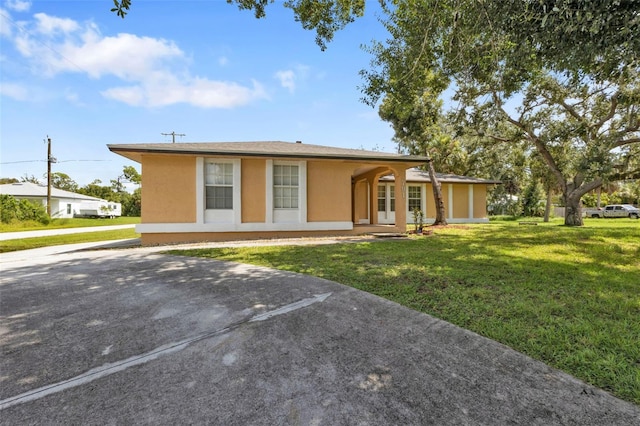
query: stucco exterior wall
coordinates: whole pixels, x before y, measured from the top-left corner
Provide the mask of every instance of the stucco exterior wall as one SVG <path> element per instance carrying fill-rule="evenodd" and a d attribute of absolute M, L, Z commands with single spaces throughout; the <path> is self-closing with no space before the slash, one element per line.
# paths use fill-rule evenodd
<path fill-rule="evenodd" d="M 474 199 L 473 218 L 487 218 L 487 204 L 486 200 L 487 196 L 487 185 L 473 185 L 473 195 Z"/>
<path fill-rule="evenodd" d="M 242 212 L 241 217 L 243 223 L 265 223 L 266 199 L 266 161 L 263 159 L 242 159 L 241 164 L 241 194 Z"/>
<path fill-rule="evenodd" d="M 368 186 L 366 180 L 361 180 L 356 182 L 353 190 L 354 202 L 354 217 L 353 221 L 357 224 L 360 223 L 369 222 L 368 205 Z"/>
<path fill-rule="evenodd" d="M 351 178 L 354 167 L 346 163 L 310 161 L 307 164 L 307 222 L 351 221 Z"/>
<path fill-rule="evenodd" d="M 453 211 L 452 218 L 468 218 L 469 207 L 468 192 L 468 184 L 453 184 Z"/>
<path fill-rule="evenodd" d="M 196 222 L 196 207 L 195 203 L 196 197 L 196 162 L 195 157 L 166 155 L 143 155 L 142 166 L 142 223 L 151 223 L 160 222 L 165 223 Z"/>

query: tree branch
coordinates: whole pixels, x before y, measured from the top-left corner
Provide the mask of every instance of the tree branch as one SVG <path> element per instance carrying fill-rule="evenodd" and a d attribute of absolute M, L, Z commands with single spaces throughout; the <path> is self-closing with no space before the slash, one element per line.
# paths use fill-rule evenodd
<path fill-rule="evenodd" d="M 500 100 L 495 91 L 493 94 L 494 102 L 502 113 L 506 118 L 508 122 L 520 129 L 526 134 L 528 139 L 533 142 L 536 148 L 553 173 L 563 189 L 566 189 L 566 180 L 562 172 L 557 165 L 552 155 L 544 144 L 534 132 L 526 126 L 521 121 L 513 119 L 504 109 Z"/>
<path fill-rule="evenodd" d="M 640 137 L 635 137 L 637 138 L 633 138 L 620 140 L 612 144 L 611 149 L 636 143 L 640 143 Z"/>
<path fill-rule="evenodd" d="M 618 98 L 620 94 L 620 91 L 617 91 L 611 98 L 611 106 L 608 114 L 604 117 L 598 122 L 594 125 L 594 130 L 597 132 L 605 123 L 611 119 L 612 119 L 615 114 L 617 108 L 618 102 Z"/>

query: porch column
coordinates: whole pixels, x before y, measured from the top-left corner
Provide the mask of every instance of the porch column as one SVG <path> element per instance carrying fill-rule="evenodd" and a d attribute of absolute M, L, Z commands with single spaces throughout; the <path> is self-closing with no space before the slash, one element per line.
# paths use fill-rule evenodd
<path fill-rule="evenodd" d="M 370 220 L 370 224 L 374 225 L 378 224 L 377 194 L 377 190 L 380 176 L 377 174 L 367 178 L 367 182 L 369 183 L 369 204 Z"/>
<path fill-rule="evenodd" d="M 469 184 L 468 187 L 468 218 L 473 220 L 474 216 L 474 191 L 473 184 Z"/>
<path fill-rule="evenodd" d="M 405 233 L 407 227 L 406 218 L 408 206 L 407 205 L 407 196 L 406 173 L 405 167 L 400 169 L 393 169 L 395 184 L 395 225 L 397 232 Z"/>

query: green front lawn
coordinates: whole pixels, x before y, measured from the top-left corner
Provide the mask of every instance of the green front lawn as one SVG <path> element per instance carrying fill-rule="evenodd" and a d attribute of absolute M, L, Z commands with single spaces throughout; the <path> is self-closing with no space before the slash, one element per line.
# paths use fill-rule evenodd
<path fill-rule="evenodd" d="M 384 297 L 416 310 L 438 317 L 496 340 L 627 400 L 640 404 L 640 221 L 627 219 L 585 219 L 585 226 L 580 228 L 559 227 L 558 221 L 530 226 L 520 225 L 516 222 L 498 221 L 480 225 L 455 225 L 435 230 L 434 235 L 412 238 L 406 241 L 376 240 L 362 243 L 313 246 L 281 246 L 170 251 L 174 254 L 206 257 L 267 266 L 327 278 Z"/>
<path fill-rule="evenodd" d="M 115 230 L 92 232 L 61 235 L 8 240 L 4 241 L 0 241 L 0 253 L 44 247 L 68 244 L 125 239 L 139 238 L 140 235 L 132 228 Z"/>
<path fill-rule="evenodd" d="M 4 223 L 0 223 L 0 232 L 13 232 L 38 230 L 57 229 L 83 227 L 106 226 L 132 224 L 136 224 L 140 223 L 140 217 L 119 217 L 112 219 L 71 218 L 65 219 L 52 219 L 48 225 L 43 225 L 36 222 L 17 222 L 8 224 Z"/>

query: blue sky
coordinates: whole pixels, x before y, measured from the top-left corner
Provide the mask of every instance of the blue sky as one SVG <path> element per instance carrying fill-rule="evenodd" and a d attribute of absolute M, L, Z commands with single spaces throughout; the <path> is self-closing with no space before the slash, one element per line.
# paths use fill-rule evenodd
<path fill-rule="evenodd" d="M 390 126 L 378 118 L 377 111 L 361 103 L 359 70 L 368 68 L 371 57 L 359 46 L 387 37 L 378 17 L 377 1 L 368 1 L 366 15 L 338 33 L 323 53 L 314 42 L 315 33 L 303 30 L 278 0 L 267 8 L 267 17 L 257 21 L 251 11 L 242 11 L 222 0 L 181 1 L 133 0 L 132 9 L 124 20 L 111 13 L 111 0 L 40 1 L 0 0 L 0 177 L 35 176 L 46 181 L 46 135 L 52 138 L 53 155 L 58 160 L 52 171 L 66 173 L 82 186 L 98 178 L 106 184 L 120 174 L 124 165 L 138 165 L 108 151 L 106 144 L 171 142 L 171 138 L 160 133 L 185 133 L 175 141 L 194 142 L 278 140 L 352 148 L 376 149 L 393 153 L 395 149 Z"/>

